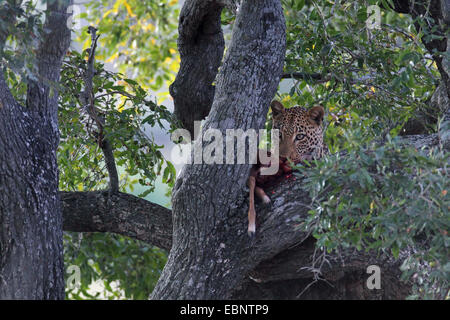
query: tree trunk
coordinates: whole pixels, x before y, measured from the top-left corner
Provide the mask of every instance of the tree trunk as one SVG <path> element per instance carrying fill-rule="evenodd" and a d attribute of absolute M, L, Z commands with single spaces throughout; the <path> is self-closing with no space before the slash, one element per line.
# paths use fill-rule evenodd
<path fill-rule="evenodd" d="M 62 219 L 58 189 L 58 170 L 56 152 L 59 141 L 59 134 L 57 114 L 58 96 L 54 83 L 58 83 L 62 59 L 70 43 L 70 32 L 66 27 L 68 1 L 55 1 L 48 4 L 45 27 L 46 33 L 37 51 L 36 61 L 38 81 L 28 79 L 27 98 L 26 106 L 19 105 L 12 96 L 2 75 L 0 79 L 0 299 L 64 299 L 64 278 L 62 236 Z"/>
<path fill-rule="evenodd" d="M 237 208 L 242 202 L 243 188 L 246 184 L 250 165 L 198 165 L 186 166 L 177 181 L 173 191 L 173 245 L 166 265 L 159 281 L 152 295 L 152 299 L 220 299 L 229 298 L 232 290 L 242 281 L 244 276 L 257 264 L 251 242 L 246 232 L 246 219 Z M 225 129 L 259 129 L 263 127 L 270 102 L 276 91 L 282 71 L 285 51 L 285 27 L 283 14 L 280 2 L 276 0 L 242 1 L 234 26 L 231 43 L 218 76 L 215 96 L 211 111 L 204 127 L 218 129 L 225 135 Z M 265 255 L 258 251 L 259 260 Z"/>
<path fill-rule="evenodd" d="M 444 0 L 415 1 L 405 0 L 393 0 L 394 8 L 396 12 L 409 14 L 415 19 L 423 20 L 424 16 L 433 18 L 433 22 L 426 27 L 420 25 L 416 21 L 415 25 L 418 32 L 428 33 L 434 36 L 433 40 L 429 40 L 423 35 L 422 42 L 436 63 L 441 78 L 435 91 L 427 106 L 416 111 L 416 116 L 407 121 L 401 134 L 406 135 L 420 134 L 429 132 L 429 127 L 436 124 L 439 116 L 446 118 L 450 118 L 450 63 L 449 59 L 450 51 L 450 39 L 448 35 L 448 31 L 450 26 L 450 0 Z M 420 30 L 423 28 L 427 30 Z"/>

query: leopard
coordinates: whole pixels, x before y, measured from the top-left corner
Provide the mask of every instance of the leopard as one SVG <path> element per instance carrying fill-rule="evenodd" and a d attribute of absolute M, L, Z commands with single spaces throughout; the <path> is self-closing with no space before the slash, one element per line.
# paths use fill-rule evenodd
<path fill-rule="evenodd" d="M 301 106 L 297 106 L 290 108 L 286 108 L 280 101 L 274 100 L 270 105 L 272 112 L 272 128 L 279 130 L 279 168 L 277 173 L 271 176 L 261 175 L 261 168 L 264 166 L 258 157 L 257 163 L 252 166 L 247 183 L 249 190 L 248 233 L 252 237 L 256 231 L 256 214 L 254 200 L 255 195 L 262 200 L 263 204 L 267 205 L 272 202 L 264 190 L 280 182 L 281 177 L 291 173 L 292 169 L 290 165 L 322 158 L 329 151 L 323 140 L 323 120 L 325 112 L 323 106 L 317 105 L 309 109 Z"/>

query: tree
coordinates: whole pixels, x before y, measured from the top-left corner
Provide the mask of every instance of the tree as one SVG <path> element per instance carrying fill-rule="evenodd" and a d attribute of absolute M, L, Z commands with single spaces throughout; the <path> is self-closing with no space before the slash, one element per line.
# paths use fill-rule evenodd
<path fill-rule="evenodd" d="M 0 209 L 1 230 L 0 234 L 1 260 L 0 264 L 1 276 L 0 297 L 5 298 L 40 299 L 61 299 L 64 295 L 64 283 L 61 206 L 58 191 L 58 169 L 56 157 L 59 135 L 57 114 L 58 104 L 58 95 L 50 84 L 59 82 L 62 60 L 70 43 L 70 31 L 67 27 L 67 9 L 72 1 L 54 1 L 48 3 L 44 28 L 48 31 L 39 38 L 35 56 L 36 78 L 27 80 L 26 102 L 24 107 L 13 98 L 4 77 L 0 77 L 0 122 L 1 137 L 0 149 L 1 177 L 0 183 L 2 195 Z M 22 13 L 18 10 L 16 1 L 2 3 L 1 19 L 13 20 Z M 0 35 L 0 46 L 2 49 L 10 30 L 2 27 Z"/>
<path fill-rule="evenodd" d="M 431 153 L 429 163 L 420 156 L 397 152 L 399 146 L 391 143 L 388 133 L 396 135 L 411 116 L 383 126 L 383 115 L 372 110 L 393 98 L 395 111 L 400 114 L 410 91 L 403 91 L 424 68 L 420 63 L 399 76 L 396 86 L 383 82 L 376 72 L 382 72 L 384 64 L 375 69 L 377 50 L 367 50 L 367 59 L 361 55 L 358 41 L 342 47 L 330 45 L 348 33 L 333 34 L 327 27 L 338 3 L 306 6 L 303 1 L 284 2 L 285 7 L 296 8 L 300 14 L 309 14 L 318 37 L 307 49 L 337 59 L 322 59 L 320 72 L 283 70 L 285 55 L 287 64 L 298 57 L 292 55 L 294 27 L 285 23 L 282 5 L 277 0 L 245 1 L 186 1 L 180 13 L 178 43 L 181 60 L 180 70 L 170 90 L 175 102 L 175 114 L 185 128 L 192 131 L 194 121 L 207 117 L 203 130 L 214 128 L 225 134 L 226 129 L 259 129 L 265 126 L 268 107 L 282 77 L 300 78 L 305 81 L 293 87 L 292 96 L 313 80 L 318 82 L 317 93 L 331 92 L 323 101 L 346 105 L 349 95 L 366 95 L 365 108 L 355 109 L 350 115 L 355 121 L 340 120 L 345 131 L 355 133 L 360 121 L 371 129 L 362 130 L 360 141 L 352 137 L 337 142 L 328 137 L 333 152 L 345 147 L 347 151 L 325 161 L 305 170 L 297 180 L 289 180 L 272 190 L 273 207 L 258 207 L 258 233 L 250 240 L 246 233 L 246 212 L 248 207 L 245 187 L 250 165 L 188 165 L 173 185 L 171 210 L 119 191 L 113 161 L 105 164 L 109 182 L 107 190 L 86 192 L 58 192 L 56 153 L 59 135 L 57 120 L 59 74 L 70 37 L 66 24 L 68 1 L 49 1 L 39 48 L 32 63 L 37 69 L 26 81 L 26 97 L 22 106 L 5 79 L 0 78 L 0 202 L 1 298 L 63 299 L 62 230 L 82 232 L 114 232 L 139 239 L 171 251 L 151 299 L 281 298 L 359 298 L 403 298 L 411 293 L 411 282 L 401 282 L 399 268 L 404 258 L 412 257 L 415 248 L 423 249 L 416 240 L 410 243 L 381 230 L 377 237 L 365 232 L 365 228 L 391 223 L 392 216 L 382 214 L 397 198 L 380 197 L 380 203 L 368 203 L 363 191 L 358 196 L 359 209 L 351 206 L 344 195 L 337 204 L 329 202 L 332 194 L 358 191 L 358 187 L 343 183 L 345 188 L 337 190 L 313 190 L 319 179 L 327 176 L 324 186 L 336 180 L 327 173 L 334 170 L 351 176 L 346 165 L 357 160 L 367 178 L 356 177 L 355 182 L 368 181 L 361 188 L 371 190 L 380 187 L 371 181 L 377 163 L 362 160 L 365 153 L 376 152 L 376 160 L 385 161 L 387 169 L 414 178 L 418 172 L 405 170 L 403 164 L 413 159 L 435 178 L 443 195 L 422 193 L 425 202 L 433 195 L 431 211 L 445 214 L 423 233 L 422 225 L 410 227 L 438 257 L 437 271 L 445 270 L 441 243 L 428 243 L 430 236 L 446 242 L 443 226 L 448 215 L 447 185 L 439 180 L 446 175 L 446 167 L 440 165 L 448 160 L 448 134 L 444 131 L 418 136 L 406 136 L 402 141 L 414 146 L 439 149 L 441 154 Z M 95 30 L 91 29 L 91 50 L 71 61 L 77 63 L 88 59 L 80 69 L 83 92 L 73 103 L 88 106 L 88 116 L 95 121 L 95 130 L 89 131 L 107 163 L 118 155 L 119 141 L 128 146 L 140 134 L 121 139 L 108 131 L 115 116 L 128 124 L 140 113 L 131 111 L 122 116 L 103 106 L 118 104 L 117 100 L 103 101 L 91 93 L 99 88 L 111 95 L 117 91 L 136 105 L 145 105 L 145 99 L 133 81 L 126 81 L 134 91 L 131 95 L 126 87 L 114 87 L 111 80 L 98 84 L 93 70 L 102 70 L 93 60 L 96 42 Z M 423 40 L 428 50 L 439 47 L 438 51 L 431 51 L 441 76 L 441 95 L 448 79 L 443 73 L 448 56 L 441 54 L 444 40 L 440 22 L 423 36 L 435 35 L 439 41 L 432 43 Z M 0 48 L 20 24 L 23 13 L 17 9 L 17 1 L 9 1 L 0 10 L 0 14 L 9 20 L 0 31 Z M 352 220 L 331 221 L 318 210 L 317 202 L 332 214 L 334 205 L 356 210 Z M 224 47 L 221 19 L 225 5 L 234 19 L 232 38 L 221 63 Z M 366 286 L 368 264 L 382 266 L 381 291 L 371 291 Z M 384 151 L 369 146 L 366 136 L 383 135 Z M 449 23 L 445 3 L 441 1 L 433 19 Z M 416 14 L 417 9 L 407 2 L 394 2 L 394 10 Z M 297 102 L 309 103 L 316 97 L 298 94 Z M 340 77 L 338 72 L 357 65 L 358 70 Z M 339 121 L 331 121 L 328 134 L 336 133 Z M 348 246 L 337 252 L 330 249 L 340 241 Z M 372 104 L 377 91 L 385 90 L 387 94 Z M 384 175 L 380 185 L 391 183 L 391 176 Z M 70 108 L 64 108 L 64 102 L 73 100 L 63 98 L 62 109 L 69 118 Z M 147 158 L 143 155 L 132 160 L 138 165 Z M 356 14 L 355 21 L 364 21 L 368 16 Z M 309 61 L 306 49 L 302 49 L 303 61 Z M 341 101 L 332 99 L 341 88 Z M 424 104 L 419 99 L 410 101 L 415 106 Z M 375 214 L 377 219 L 356 220 Z M 342 234 L 341 226 L 350 230 L 349 234 Z M 377 71 L 366 76 L 367 67 Z M 393 238 L 398 246 L 387 245 Z M 419 86 L 409 89 L 421 93 Z M 337 118 L 346 116 L 336 110 Z M 163 163 L 163 159 L 155 157 L 156 163 Z M 158 109 L 156 105 L 148 104 L 150 109 Z M 165 110 L 159 110 L 157 114 L 166 115 Z M 285 53 L 287 36 L 289 52 Z M 352 91 L 350 85 L 360 85 Z M 415 20 L 420 31 L 420 20 Z M 399 54 L 397 49 L 388 54 Z"/>

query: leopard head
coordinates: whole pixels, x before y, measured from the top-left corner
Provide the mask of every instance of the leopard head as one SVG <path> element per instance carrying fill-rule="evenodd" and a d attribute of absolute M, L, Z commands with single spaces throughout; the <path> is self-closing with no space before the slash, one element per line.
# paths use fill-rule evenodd
<path fill-rule="evenodd" d="M 281 158 L 287 158 L 294 163 L 298 163 L 304 160 L 318 159 L 323 155 L 326 150 L 323 143 L 323 131 L 322 127 L 324 114 L 324 108 L 321 106 L 315 106 L 309 109 L 298 106 L 287 109 L 278 101 L 273 101 L 271 105 L 273 120 L 273 128 L 279 130 L 280 137 L 279 152 Z"/>

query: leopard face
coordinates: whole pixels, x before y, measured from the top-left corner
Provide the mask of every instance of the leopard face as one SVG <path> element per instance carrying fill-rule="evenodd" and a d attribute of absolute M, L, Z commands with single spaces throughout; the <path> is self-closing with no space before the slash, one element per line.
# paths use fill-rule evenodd
<path fill-rule="evenodd" d="M 317 159 L 323 156 L 326 151 L 323 141 L 323 132 L 322 125 L 324 113 L 324 108 L 321 106 L 315 106 L 308 110 L 306 108 L 298 106 L 287 109 L 278 101 L 273 101 L 271 105 L 273 118 L 273 128 L 278 129 L 280 134 L 279 149 L 279 154 L 281 158 L 287 158 L 294 163 L 298 163 L 304 160 L 308 160 Z"/>

